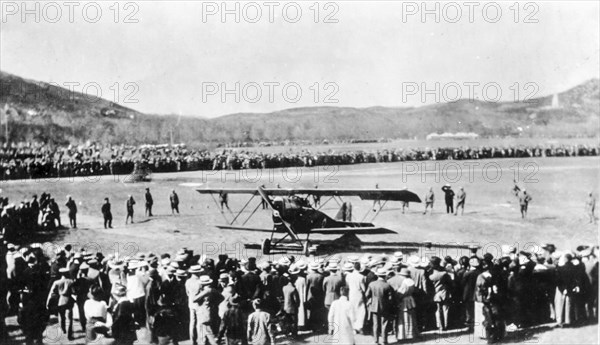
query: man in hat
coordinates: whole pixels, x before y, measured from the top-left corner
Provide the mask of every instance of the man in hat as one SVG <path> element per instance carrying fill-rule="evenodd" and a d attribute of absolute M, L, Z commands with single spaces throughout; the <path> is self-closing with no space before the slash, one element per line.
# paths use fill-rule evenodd
<path fill-rule="evenodd" d="M 178 215 L 179 213 L 179 199 L 177 194 L 174 189 L 172 192 L 169 197 L 172 214 L 173 215 L 174 215 L 176 211 Z"/>
<path fill-rule="evenodd" d="M 323 283 L 323 290 L 325 294 L 324 303 L 325 307 L 328 311 L 332 303 L 332 302 L 338 299 L 340 295 L 340 287 L 345 285 L 342 276 L 338 274 L 339 266 L 337 262 L 330 262 L 328 268 L 330 275 L 324 278 Z"/>
<path fill-rule="evenodd" d="M 113 288 L 112 295 L 116 298 L 117 302 L 113 307 L 112 316 L 113 322 L 111 328 L 112 336 L 117 344 L 128 345 L 132 345 L 137 339 L 136 331 L 133 326 L 135 322 L 134 313 L 134 305 L 127 297 L 127 290 L 125 286 L 117 283 Z"/>
<path fill-rule="evenodd" d="M 453 202 L 455 194 L 450 185 L 448 184 L 447 184 L 442 187 L 442 190 L 445 194 L 445 200 L 447 212 L 449 214 L 455 213 L 454 212 Z"/>
<path fill-rule="evenodd" d="M 552 257 L 554 252 L 556 251 L 556 249 L 555 245 L 550 243 L 547 243 L 543 245 L 542 248 L 544 250 L 544 254 L 543 254 L 545 261 L 546 264 L 549 265 L 553 263 Z"/>
<path fill-rule="evenodd" d="M 289 274 L 285 273 L 282 280 L 283 290 L 282 288 L 283 300 L 283 309 L 284 314 L 283 316 L 284 322 L 283 322 L 286 335 L 289 335 L 296 338 L 298 330 L 298 322 L 297 318 L 298 314 L 298 310 L 300 303 L 300 298 L 292 278 Z M 293 264 L 290 270 L 294 274 L 299 273 Z"/>
<path fill-rule="evenodd" d="M 271 320 L 270 314 L 262 311 L 261 306 L 262 303 L 260 299 L 256 299 L 251 303 L 255 311 L 249 315 L 247 325 L 247 340 L 249 344 L 256 345 L 275 345 L 274 323 Z"/>
<path fill-rule="evenodd" d="M 368 286 L 365 295 L 370 316 L 373 323 L 373 337 L 376 344 L 380 344 L 380 337 L 382 340 L 383 344 L 388 344 L 387 336 L 388 324 L 393 315 L 394 297 L 394 292 L 391 286 L 385 281 L 388 274 L 387 270 L 383 268 L 379 268 L 376 272 L 378 280 L 371 282 Z"/>
<path fill-rule="evenodd" d="M 200 305 L 196 303 L 193 299 L 197 295 L 201 292 L 202 288 L 200 281 L 200 276 L 202 272 L 202 267 L 199 265 L 192 265 L 187 272 L 191 274 L 189 279 L 185 282 L 186 293 L 188 297 L 188 304 L 190 312 L 189 334 L 190 338 L 193 344 L 197 344 L 197 340 L 200 335 L 201 329 L 201 325 L 198 321 L 198 315 L 200 311 Z"/>
<path fill-rule="evenodd" d="M 462 279 L 458 282 L 460 287 L 459 293 L 461 294 L 461 298 L 465 311 L 464 320 L 465 318 L 465 323 L 469 329 L 473 329 L 475 320 L 474 311 L 475 313 L 475 293 L 477 278 L 481 272 L 480 267 L 480 259 L 476 256 L 472 256 L 468 262 L 467 270 L 463 273 Z"/>
<path fill-rule="evenodd" d="M 430 187 L 430 188 L 426 195 L 425 196 L 424 201 L 425 199 L 425 209 L 423 214 L 426 214 L 429 207 L 430 209 L 431 207 L 431 215 L 433 212 L 433 207 L 435 199 L 434 193 L 433 191 L 433 187 Z"/>
<path fill-rule="evenodd" d="M 450 277 L 443 266 L 441 266 L 441 259 L 434 255 L 430 260 L 431 270 L 429 278 L 433 284 L 435 294 L 433 300 L 436 305 L 436 318 L 438 330 L 443 331 L 447 329 L 448 323 L 448 315 L 450 304 L 450 299 L 452 287 L 452 282 Z"/>
<path fill-rule="evenodd" d="M 199 277 L 199 282 L 201 286 L 201 291 L 193 297 L 193 301 L 199 305 L 197 315 L 197 323 L 200 324 L 200 329 L 198 333 L 201 337 L 200 342 L 204 344 L 208 343 L 212 345 L 217 345 L 217 338 L 219 322 L 220 322 L 218 315 L 218 307 L 223 299 L 222 295 L 212 287 L 213 280 L 208 275 L 203 275 Z"/>
<path fill-rule="evenodd" d="M 128 267 L 126 280 L 127 292 L 127 296 L 134 306 L 134 314 L 136 322 L 140 325 L 146 325 L 145 294 L 145 286 L 148 281 L 148 279 L 145 273 L 148 267 L 146 261 L 141 258 L 134 261 L 130 261 Z"/>
<path fill-rule="evenodd" d="M 71 196 L 67 196 L 67 201 L 65 205 L 67 207 L 68 211 L 68 216 L 71 228 L 77 228 L 76 222 L 77 206 L 75 202 L 72 198 Z"/>
<path fill-rule="evenodd" d="M 414 297 L 416 305 L 416 311 L 419 328 L 424 329 L 429 323 L 429 315 L 427 311 L 432 302 L 430 297 L 432 288 L 430 285 L 431 284 L 427 276 L 425 269 L 422 267 L 421 258 L 416 255 L 412 255 L 408 260 L 408 268 L 411 274 L 411 278 L 415 283 L 415 288 Z"/>
<path fill-rule="evenodd" d="M 58 296 L 57 305 L 57 309 L 60 319 L 61 328 L 62 332 L 67 334 L 69 340 L 73 340 L 73 311 L 74 301 L 71 295 L 74 295 L 73 286 L 73 280 L 69 278 L 69 269 L 65 267 L 66 268 L 60 268 L 59 271 L 61 278 L 53 283 L 53 284 L 48 295 L 48 299 L 46 305 L 48 309 L 52 308 L 52 296 Z M 65 327 L 67 317 L 68 319 L 68 331 Z"/>
<path fill-rule="evenodd" d="M 152 195 L 149 188 L 146 188 L 145 199 L 145 215 L 149 216 L 147 217 L 151 217 L 153 216 L 152 212 L 153 200 Z"/>
<path fill-rule="evenodd" d="M 149 280 L 145 288 L 145 295 L 146 325 L 150 333 L 151 343 L 158 343 L 158 337 L 155 331 L 155 314 L 159 311 L 160 307 L 159 301 L 161 296 L 160 285 L 161 287 L 161 280 L 160 276 L 158 272 L 155 268 L 150 268 L 148 272 L 148 276 Z"/>
<path fill-rule="evenodd" d="M 104 222 L 104 228 L 112 228 L 112 220 L 111 205 L 109 201 L 109 197 L 104 199 L 104 204 L 102 205 L 101 210 L 103 216 Z"/>
<path fill-rule="evenodd" d="M 320 330 L 324 323 L 324 298 L 325 294 L 323 288 L 323 283 L 324 279 L 323 275 L 319 272 L 320 266 L 317 262 L 313 261 L 309 263 L 309 273 L 307 274 L 306 281 L 307 297 L 306 304 L 308 312 L 308 320 L 309 328 L 314 331 Z"/>
<path fill-rule="evenodd" d="M 133 217 L 134 213 L 134 206 L 136 203 L 132 196 L 133 195 L 129 195 L 127 200 L 126 203 L 126 220 L 125 224 L 127 225 L 128 224 L 128 220 L 131 219 L 131 223 L 134 223 Z"/>
<path fill-rule="evenodd" d="M 464 213 L 464 207 L 466 199 L 466 192 L 464 191 L 464 187 L 460 187 L 460 189 L 457 195 L 457 202 L 455 215 L 459 214 L 458 213 L 458 210 L 461 209 L 461 215 L 465 214 Z"/>
<path fill-rule="evenodd" d="M 248 262 L 243 263 L 241 266 L 242 271 L 244 272 L 241 278 L 240 290 L 238 292 L 244 301 L 250 301 L 260 297 L 262 287 L 262 283 L 260 277 L 256 273 L 256 269 L 255 258 L 249 258 Z"/>
<path fill-rule="evenodd" d="M 328 332 L 332 337 L 331 341 L 335 343 L 344 344 L 355 344 L 355 339 L 354 334 L 358 316 L 353 311 L 351 304 L 348 299 L 349 292 L 347 286 L 340 287 L 340 298 L 332 303 L 328 316 L 329 332 Z"/>
<path fill-rule="evenodd" d="M 533 300 L 530 295 L 535 283 L 533 280 L 533 274 L 536 263 L 531 260 L 531 253 L 527 251 L 519 251 L 518 260 L 518 266 L 515 267 L 515 274 L 513 279 L 511 295 L 513 298 L 515 324 L 520 328 L 529 326 L 531 322 L 535 317 L 533 307 Z"/>
<path fill-rule="evenodd" d="M 221 325 L 219 331 L 219 336 L 218 341 L 220 344 L 224 336 L 227 340 L 226 344 L 244 344 L 246 337 L 246 327 L 244 315 L 240 306 L 242 300 L 239 295 L 229 297 L 228 300 L 223 302 L 227 305 L 227 308 L 223 315 Z"/>
<path fill-rule="evenodd" d="M 84 310 L 84 304 L 88 298 L 88 294 L 91 286 L 91 280 L 88 276 L 89 265 L 85 261 L 78 267 L 78 271 L 76 275 L 76 278 L 73 284 L 73 290 L 76 297 L 76 302 L 78 309 L 79 320 L 82 330 L 85 331 L 87 322 Z"/>
<path fill-rule="evenodd" d="M 366 281 L 366 277 L 361 272 L 361 267 L 360 263 L 356 261 L 357 262 L 351 263 L 353 266 L 353 271 L 346 276 L 346 284 L 348 288 L 348 301 L 355 317 L 354 328 L 358 333 L 362 333 L 364 324 L 366 318 L 365 293 L 367 288 Z"/>

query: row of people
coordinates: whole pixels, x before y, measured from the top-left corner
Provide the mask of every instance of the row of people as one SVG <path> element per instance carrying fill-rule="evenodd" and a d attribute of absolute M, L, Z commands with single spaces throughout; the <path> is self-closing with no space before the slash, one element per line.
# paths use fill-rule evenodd
<path fill-rule="evenodd" d="M 243 169 L 266 169 L 290 167 L 340 165 L 367 163 L 436 160 L 450 160 L 542 157 L 597 156 L 600 152 L 600 147 L 583 145 L 539 146 L 526 146 L 521 145 L 505 147 L 462 147 L 436 148 L 384 149 L 373 151 L 358 150 L 344 151 L 313 152 L 304 149 L 296 152 L 265 153 L 241 150 L 222 150 L 213 152 L 188 149 L 184 146 L 170 147 L 99 147 L 94 146 L 75 148 L 71 147 L 43 148 L 38 149 L 17 147 L 0 149 L 0 180 L 49 178 L 98 175 L 119 175 L 132 173 L 137 163 L 152 172 L 176 172 L 181 171 Z"/>
<path fill-rule="evenodd" d="M 183 247 L 174 255 L 137 254 L 129 258 L 77 251 L 69 245 L 48 257 L 40 244 L 21 248 L 12 243 L 2 247 L 6 270 L 2 269 L 2 297 L 1 320 L 15 312 L 28 343 L 40 342 L 50 315 L 57 314 L 62 332 L 71 340 L 74 336 L 74 308 L 79 316 L 80 331 L 85 333 L 88 342 L 111 337 L 119 344 L 131 344 L 135 341 L 166 344 L 189 340 L 193 343 L 219 344 L 223 339 L 229 344 L 274 344 L 282 338 L 296 339 L 299 333 L 325 334 L 335 343 L 354 344 L 356 334 L 371 334 L 375 344 L 387 343 L 390 335 L 399 340 L 417 341 L 421 332 L 436 329 L 441 332 L 451 328 L 467 328 L 492 343 L 501 340 L 509 328 L 521 328 L 552 321 L 561 327 L 597 320 L 598 268 L 597 255 L 598 247 L 580 246 L 576 252 L 558 250 L 551 244 L 543 246 L 544 252 L 518 251 L 514 247 L 503 246 L 501 255 L 495 259 L 489 252 L 479 256 L 475 247 L 471 257 L 421 257 L 398 252 L 391 255 L 335 256 L 329 259 L 283 257 L 276 261 L 238 260 L 222 254 L 217 261 Z"/>

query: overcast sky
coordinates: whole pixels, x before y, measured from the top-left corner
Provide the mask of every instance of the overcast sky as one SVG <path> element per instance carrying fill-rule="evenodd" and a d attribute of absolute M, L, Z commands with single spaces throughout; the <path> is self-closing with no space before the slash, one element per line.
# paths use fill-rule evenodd
<path fill-rule="evenodd" d="M 457 8 L 440 3 L 439 24 L 433 14 L 422 19 L 419 3 L 398 3 L 379 1 L 320 3 L 318 17 L 313 2 L 301 3 L 302 14 L 297 17 L 295 4 L 289 4 L 283 14 L 284 2 L 276 4 L 271 24 L 268 4 L 256 2 L 263 13 L 256 23 L 256 8 L 239 2 L 240 23 L 236 23 L 234 14 L 226 15 L 224 24 L 217 3 L 183 2 L 139 2 L 131 7 L 109 8 L 114 2 L 102 3 L 102 14 L 95 24 L 95 5 L 87 5 L 85 17 L 82 3 L 73 9 L 73 16 L 69 19 L 69 8 L 61 5 L 62 17 L 57 17 L 56 7 L 39 8 L 40 23 L 36 23 L 34 15 L 23 17 L 19 2 L 3 2 L 2 13 L 0 70 L 27 78 L 60 84 L 79 83 L 74 89 L 80 92 L 83 85 L 93 83 L 100 85 L 102 96 L 143 112 L 164 114 L 169 113 L 210 117 L 239 112 L 265 112 L 288 108 L 321 105 L 361 107 L 380 106 L 418 106 L 423 104 L 421 85 L 432 89 L 438 81 L 443 101 L 442 87 L 458 84 L 463 97 L 467 97 L 469 89 L 465 83 L 481 83 L 472 89 L 481 97 L 484 84 L 493 83 L 500 85 L 503 101 L 515 98 L 515 83 L 519 83 L 519 100 L 531 93 L 546 95 L 565 90 L 589 79 L 599 77 L 599 5 L 597 1 L 579 2 L 538 2 L 511 8 L 513 2 L 501 3 L 501 16 L 497 15 L 495 6 L 478 3 L 470 17 L 470 8 L 463 2 L 456 2 L 463 15 L 458 16 Z M 240 83 L 238 102 L 231 93 L 222 101 L 222 85 L 233 90 L 236 82 Z M 446 98 L 454 98 L 456 88 L 447 90 Z M 261 98 L 256 101 L 256 85 L 260 86 Z M 302 92 L 302 97 L 295 97 L 298 86 Z M 282 95 L 284 85 L 288 85 L 286 97 Z M 432 95 L 424 103 L 436 102 Z M 419 90 L 410 89 L 410 85 L 419 85 Z M 273 91 L 272 101 L 267 96 Z"/>

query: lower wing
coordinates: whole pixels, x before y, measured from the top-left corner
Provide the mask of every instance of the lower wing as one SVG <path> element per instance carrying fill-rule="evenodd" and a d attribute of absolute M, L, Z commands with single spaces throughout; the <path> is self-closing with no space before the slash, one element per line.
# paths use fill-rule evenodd
<path fill-rule="evenodd" d="M 268 229 L 264 228 L 257 228 L 247 227 L 228 225 L 216 225 L 214 226 L 220 229 L 233 230 L 251 231 L 254 232 L 273 232 L 273 228 Z"/>
<path fill-rule="evenodd" d="M 320 234 L 329 234 L 334 235 L 352 233 L 350 234 L 363 235 L 388 234 L 395 234 L 396 232 L 392 230 L 386 228 L 378 227 L 342 227 L 338 228 L 317 228 L 311 229 L 311 233 Z"/>

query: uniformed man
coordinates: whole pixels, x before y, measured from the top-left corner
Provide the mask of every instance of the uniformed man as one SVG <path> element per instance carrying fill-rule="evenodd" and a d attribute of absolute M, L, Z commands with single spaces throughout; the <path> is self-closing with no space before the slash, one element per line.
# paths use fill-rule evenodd
<path fill-rule="evenodd" d="M 464 206 L 466 198 L 466 192 L 464 191 L 464 187 L 460 187 L 460 189 L 457 195 L 457 202 L 455 214 L 456 215 L 458 214 L 458 210 L 461 209 L 461 215 L 465 214 L 464 213 Z"/>
<path fill-rule="evenodd" d="M 70 225 L 73 228 L 77 228 L 76 221 L 77 207 L 75 202 L 70 195 L 69 197 L 68 195 L 68 199 L 65 205 L 68 209 L 68 214 Z"/>
<path fill-rule="evenodd" d="M 522 218 L 526 218 L 528 208 L 528 204 L 532 199 L 525 189 L 523 189 L 521 193 L 518 193 L 519 203 L 520 203 L 520 207 Z"/>
<path fill-rule="evenodd" d="M 447 184 L 442 187 L 442 190 L 445 194 L 445 201 L 446 205 L 447 213 L 450 214 L 454 213 L 453 201 L 455 194 L 450 185 L 448 184 Z"/>
<path fill-rule="evenodd" d="M 133 217 L 134 213 L 134 208 L 133 208 L 136 202 L 135 201 L 132 196 L 133 195 L 128 195 L 128 198 L 126 202 L 126 210 L 127 214 L 126 216 L 126 220 L 125 224 L 128 224 L 128 221 L 131 217 L 131 223 L 134 223 Z"/>
<path fill-rule="evenodd" d="M 431 186 L 425 197 L 425 210 L 423 214 L 426 214 L 428 208 L 431 208 L 431 215 L 433 212 L 433 207 L 435 198 L 433 190 L 433 186 L 432 188 Z"/>
<path fill-rule="evenodd" d="M 104 228 L 112 228 L 112 220 L 111 205 L 109 201 L 109 198 L 105 198 L 104 201 L 105 201 L 101 208 L 102 216 L 103 214 L 104 224 Z"/>
<path fill-rule="evenodd" d="M 228 196 L 227 192 L 221 191 L 220 190 L 219 195 L 220 205 L 222 210 L 223 210 L 225 206 L 228 210 L 229 209 L 228 202 Z"/>
<path fill-rule="evenodd" d="M 177 213 L 178 215 L 179 213 L 179 209 L 178 207 L 179 203 L 179 199 L 177 194 L 174 189 L 172 192 L 169 197 L 170 201 L 171 211 L 172 209 L 172 215 L 174 215 L 176 211 Z"/>
<path fill-rule="evenodd" d="M 153 199 L 149 188 L 146 188 L 145 199 L 145 215 L 149 216 L 147 217 L 152 217 L 153 215 L 152 213 Z"/>

